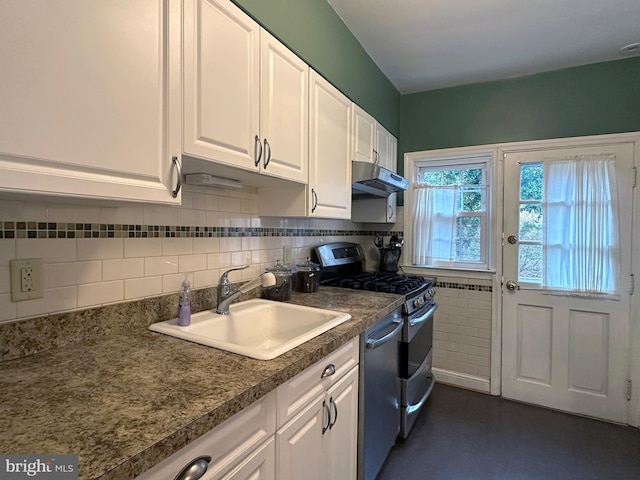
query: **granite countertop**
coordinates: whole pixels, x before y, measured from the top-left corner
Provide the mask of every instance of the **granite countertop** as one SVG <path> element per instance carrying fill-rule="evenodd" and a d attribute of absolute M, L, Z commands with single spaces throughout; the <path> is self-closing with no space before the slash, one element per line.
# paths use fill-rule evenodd
<path fill-rule="evenodd" d="M 260 361 L 151 332 L 144 326 L 87 339 L 32 355 L 0 363 L 0 432 L 0 452 L 7 454 L 79 454 L 79 479 L 121 480 L 134 478 L 361 333 L 369 326 L 402 304 L 402 295 L 323 287 L 315 294 L 293 293 L 291 303 L 348 312 L 352 319 L 272 360 Z"/>

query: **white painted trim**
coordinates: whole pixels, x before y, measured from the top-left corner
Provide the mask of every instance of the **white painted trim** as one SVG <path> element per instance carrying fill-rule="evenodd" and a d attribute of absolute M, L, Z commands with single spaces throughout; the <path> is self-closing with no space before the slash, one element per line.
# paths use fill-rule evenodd
<path fill-rule="evenodd" d="M 485 378 L 437 368 L 432 368 L 432 369 L 436 382 L 486 393 L 490 393 L 490 389 L 489 380 Z"/>
<path fill-rule="evenodd" d="M 499 205 L 503 204 L 504 172 L 503 154 L 522 151 L 541 150 L 557 148 L 573 148 L 577 146 L 594 146 L 608 144 L 635 142 L 634 165 L 640 169 L 640 132 L 623 133 L 491 144 L 404 153 L 404 172 L 413 172 L 413 162 L 417 159 L 440 157 L 470 155 L 489 150 L 496 150 L 493 183 L 494 193 L 491 198 Z M 494 204 L 494 214 L 495 262 L 496 272 L 469 272 L 449 270 L 434 270 L 432 274 L 451 277 L 463 277 L 477 279 L 489 276 L 493 278 L 491 357 L 491 380 L 435 368 L 433 369 L 437 381 L 444 383 L 489 393 L 501 396 L 502 320 L 501 283 L 502 271 L 501 238 L 503 219 L 501 209 Z M 628 420 L 629 424 L 640 428 L 640 322 L 633 320 L 640 318 L 640 289 L 636 286 L 636 293 L 631 296 L 629 376 L 633 380 L 634 390 L 632 399 L 629 403 Z M 632 238 L 633 252 L 637 251 L 640 244 L 640 184 L 634 191 L 634 214 Z M 410 235 L 412 224 L 409 204 L 404 217 L 405 241 L 409 244 L 405 250 L 409 255 L 410 249 Z M 636 285 L 640 284 L 640 255 L 632 255 L 632 269 L 636 277 Z M 429 274 L 428 270 L 406 265 L 402 267 L 407 273 L 412 269 L 419 274 Z"/>

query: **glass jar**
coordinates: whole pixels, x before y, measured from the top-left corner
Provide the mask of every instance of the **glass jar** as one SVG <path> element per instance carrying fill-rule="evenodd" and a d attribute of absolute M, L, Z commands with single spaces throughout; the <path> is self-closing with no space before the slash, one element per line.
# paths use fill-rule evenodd
<path fill-rule="evenodd" d="M 292 268 L 279 263 L 278 259 L 274 265 L 265 269 L 266 271 L 272 273 L 275 277 L 276 281 L 274 286 L 270 287 L 263 287 L 262 292 L 262 297 L 268 299 L 280 301 L 285 301 L 291 299 L 292 289 Z"/>
<path fill-rule="evenodd" d="M 305 262 L 297 265 L 297 270 L 294 275 L 295 279 L 294 284 L 294 289 L 299 292 L 306 293 L 312 293 L 318 290 L 320 283 L 320 266 L 317 264 L 312 262 L 308 256 Z"/>

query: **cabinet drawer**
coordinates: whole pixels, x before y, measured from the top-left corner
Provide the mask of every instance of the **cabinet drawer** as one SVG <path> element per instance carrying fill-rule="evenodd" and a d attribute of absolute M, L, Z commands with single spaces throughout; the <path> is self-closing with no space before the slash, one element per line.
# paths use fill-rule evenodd
<path fill-rule="evenodd" d="M 338 381 L 359 362 L 359 351 L 358 338 L 356 337 L 337 350 L 277 388 L 277 428 L 281 427 L 313 400 Z M 321 378 L 326 369 L 331 368 L 332 364 L 336 372 Z"/>
<path fill-rule="evenodd" d="M 275 412 L 276 392 L 271 392 L 180 450 L 137 478 L 135 480 L 162 480 L 175 477 L 187 463 L 200 456 L 207 455 L 212 458 L 207 471 L 207 476 L 228 470 L 241 458 L 246 455 L 275 433 Z"/>

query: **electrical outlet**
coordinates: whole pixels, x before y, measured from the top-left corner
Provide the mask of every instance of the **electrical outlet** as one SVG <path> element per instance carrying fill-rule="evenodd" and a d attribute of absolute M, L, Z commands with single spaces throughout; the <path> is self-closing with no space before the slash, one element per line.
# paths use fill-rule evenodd
<path fill-rule="evenodd" d="M 42 261 L 39 257 L 34 259 L 10 260 L 11 284 L 11 301 L 16 302 L 43 297 Z"/>
<path fill-rule="evenodd" d="M 287 265 L 291 264 L 291 246 L 289 245 L 284 245 L 283 248 L 283 265 Z"/>

